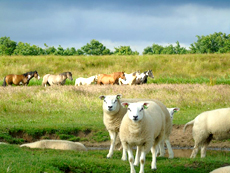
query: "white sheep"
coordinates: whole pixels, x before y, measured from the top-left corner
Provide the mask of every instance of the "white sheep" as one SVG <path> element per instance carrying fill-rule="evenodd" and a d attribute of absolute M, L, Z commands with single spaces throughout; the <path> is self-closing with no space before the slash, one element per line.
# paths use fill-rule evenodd
<path fill-rule="evenodd" d="M 185 132 L 187 126 L 192 125 L 193 125 L 192 133 L 195 143 L 193 151 L 190 157 L 191 158 L 195 158 L 198 152 L 200 146 L 201 148 L 201 158 L 204 158 L 206 155 L 206 151 L 207 147 L 211 141 L 213 139 L 220 140 L 229 139 L 230 137 L 230 108 L 221 108 L 223 109 L 218 109 L 201 113 L 193 120 L 184 125 L 184 130 Z"/>
<path fill-rule="evenodd" d="M 19 146 L 21 147 L 38 148 L 46 149 L 47 148 L 52 149 L 69 150 L 86 151 L 87 151 L 87 149 L 82 143 L 69 141 L 65 140 L 39 140 L 41 141 L 37 141 L 32 143 L 23 144 Z"/>
<path fill-rule="evenodd" d="M 230 166 L 224 166 L 226 167 L 222 167 L 214 170 L 209 173 L 229 173 L 230 171 Z"/>
<path fill-rule="evenodd" d="M 168 110 L 172 121 L 173 121 L 173 117 L 174 113 L 178 112 L 180 109 L 181 108 L 175 107 L 173 108 L 167 108 L 167 110 Z"/>
<path fill-rule="evenodd" d="M 111 141 L 109 152 L 107 155 L 107 159 L 112 157 L 115 146 L 116 139 L 120 140 L 118 135 L 121 121 L 127 110 L 128 109 L 121 106 L 121 102 L 127 102 L 148 101 L 157 101 L 158 105 L 159 103 L 160 105 L 167 116 L 166 118 L 170 120 L 170 116 L 165 106 L 160 102 L 154 99 L 138 99 L 140 98 L 132 99 L 121 99 L 122 95 L 118 94 L 119 95 L 109 95 L 105 96 L 103 95 L 99 97 L 103 102 L 103 122 L 105 126 L 109 133 Z M 169 154 L 169 158 L 173 158 L 173 152 L 171 148 L 171 146 L 169 142 L 167 142 L 168 146 L 167 144 Z M 167 130 L 168 137 L 171 132 L 172 125 L 171 121 L 167 121 L 167 127 L 171 127 Z M 127 157 L 126 152 L 123 147 L 122 161 L 123 160 L 127 160 Z M 164 148 L 165 147 L 161 146 L 160 155 L 164 157 L 165 152 Z"/>
<path fill-rule="evenodd" d="M 127 108 L 123 108 L 121 105 L 120 99 L 122 95 L 118 94 L 119 95 L 109 95 L 105 96 L 103 95 L 99 97 L 102 101 L 103 99 L 103 122 L 105 126 L 109 133 L 111 141 L 110 150 L 109 148 L 109 153 L 107 154 L 107 158 L 111 158 L 112 157 L 115 145 L 115 142 L 117 138 L 120 126 L 121 121 L 123 117 L 127 111 Z M 127 159 L 125 157 L 126 154 L 123 148 L 123 152 L 122 159 L 123 160 Z"/>
<path fill-rule="evenodd" d="M 131 170 L 130 173 L 135 173 L 134 165 L 137 164 L 136 160 L 140 160 L 140 173 L 144 173 L 145 156 L 151 149 L 152 153 L 152 161 L 151 168 L 156 170 L 156 153 L 155 148 L 161 140 L 164 140 L 165 130 L 165 122 L 164 113 L 161 108 L 158 104 L 152 101 L 144 102 L 129 103 L 123 102 L 122 105 L 128 109 L 128 110 L 123 119 L 120 126 L 120 138 L 123 148 L 128 151 L 129 161 Z M 139 152 L 136 154 L 135 164 L 134 159 L 132 151 L 132 146 L 137 146 Z"/>
<path fill-rule="evenodd" d="M 173 117 L 174 113 L 175 113 L 181 109 L 176 107 L 174 108 L 167 108 L 168 111 L 171 119 L 171 122 L 169 122 L 168 115 L 166 114 L 167 115 L 166 118 L 166 126 L 168 130 L 166 134 L 167 137 L 165 141 L 166 145 L 168 149 L 169 154 L 169 158 L 173 158 L 174 156 L 174 154 L 171 148 L 171 145 L 169 141 L 169 135 L 171 134 L 172 126 Z M 160 156 L 164 156 L 165 154 L 165 150 L 161 151 L 160 152 Z M 161 148 L 162 149 L 164 149 L 164 141 L 162 141 L 160 145 L 162 145 Z M 158 145 L 157 148 L 157 156 L 158 154 L 160 149 Z M 163 108 L 161 104 L 160 104 L 163 110 L 165 110 L 164 105 Z"/>

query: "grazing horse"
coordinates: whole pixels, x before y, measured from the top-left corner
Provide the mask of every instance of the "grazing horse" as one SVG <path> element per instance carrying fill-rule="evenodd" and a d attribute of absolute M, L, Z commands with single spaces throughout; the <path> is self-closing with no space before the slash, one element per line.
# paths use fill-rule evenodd
<path fill-rule="evenodd" d="M 75 82 L 75 86 L 85 85 L 89 85 L 95 83 L 97 80 L 97 76 L 92 76 L 88 78 L 83 78 L 81 77 L 76 79 Z"/>
<path fill-rule="evenodd" d="M 67 78 L 71 80 L 71 81 L 73 80 L 72 75 L 72 73 L 70 72 L 65 72 L 58 75 L 55 75 L 47 74 L 43 77 L 42 86 L 45 86 L 46 88 L 46 85 L 52 86 L 53 85 L 64 85 Z"/>
<path fill-rule="evenodd" d="M 114 85 L 115 84 L 119 84 L 118 82 L 119 78 L 126 79 L 125 76 L 124 72 L 115 72 L 111 74 L 100 74 L 98 77 L 98 79 L 97 84 L 101 84 L 99 85 L 104 84 L 104 85 L 106 84 L 110 84 Z"/>
<path fill-rule="evenodd" d="M 30 80 L 34 77 L 38 79 L 39 81 L 40 77 L 37 72 L 38 71 L 30 71 L 32 72 L 28 72 L 21 75 L 10 74 L 6 76 L 5 77 L 3 83 L 2 87 L 3 86 L 12 85 L 12 84 L 17 85 L 28 85 Z"/>
<path fill-rule="evenodd" d="M 34 77 L 38 80 L 40 79 L 40 77 L 37 71 L 32 71 L 22 74 L 24 75 L 28 75 L 32 76 L 28 79 L 27 84 L 28 85 L 30 80 Z"/>

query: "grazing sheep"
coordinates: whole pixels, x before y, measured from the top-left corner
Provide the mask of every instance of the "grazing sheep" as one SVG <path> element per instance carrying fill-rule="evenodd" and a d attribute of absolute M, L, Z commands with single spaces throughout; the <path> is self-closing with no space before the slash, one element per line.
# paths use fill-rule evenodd
<path fill-rule="evenodd" d="M 187 126 L 192 125 L 193 125 L 192 133 L 195 143 L 193 151 L 190 157 L 191 158 L 195 158 L 198 152 L 200 146 L 201 148 L 201 158 L 204 158 L 206 155 L 206 151 L 207 147 L 211 141 L 213 139 L 220 140 L 229 139 L 230 137 L 230 108 L 221 108 L 223 109 L 218 109 L 201 113 L 193 120 L 184 125 L 184 130 L 185 132 Z"/>
<path fill-rule="evenodd" d="M 165 122 L 164 113 L 161 108 L 157 103 L 152 101 L 144 102 L 129 103 L 123 102 L 122 105 L 128 109 L 128 110 L 121 122 L 120 129 L 120 138 L 123 148 L 128 151 L 129 161 L 131 170 L 130 173 L 135 173 L 134 164 L 134 159 L 132 149 L 133 146 L 137 146 L 139 151 L 136 155 L 137 160 L 141 159 L 140 160 L 140 173 L 144 173 L 145 156 L 151 149 L 152 153 L 152 161 L 151 168 L 156 170 L 156 153 L 155 148 L 161 140 L 164 140 L 165 136 Z M 136 163 L 136 158 L 135 161 Z"/>
<path fill-rule="evenodd" d="M 230 171 L 230 166 L 224 166 L 226 167 L 222 167 L 214 170 L 209 173 L 229 173 Z"/>
<path fill-rule="evenodd" d="M 24 144 L 20 145 L 20 147 L 24 147 L 25 145 L 25 147 L 34 148 L 38 148 L 47 149 L 45 148 L 52 149 L 69 150 L 86 151 L 87 151 L 87 148 L 82 144 L 78 142 L 74 142 L 65 140 L 43 140 L 39 141 L 31 143 Z"/>

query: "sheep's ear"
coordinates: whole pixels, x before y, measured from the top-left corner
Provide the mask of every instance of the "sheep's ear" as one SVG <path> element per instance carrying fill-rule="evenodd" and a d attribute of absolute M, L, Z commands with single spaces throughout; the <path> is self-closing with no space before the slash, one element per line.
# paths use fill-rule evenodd
<path fill-rule="evenodd" d="M 179 108 L 174 108 L 173 111 L 175 113 L 179 111 L 181 109 Z"/>
<path fill-rule="evenodd" d="M 143 105 L 144 109 L 147 109 L 149 104 L 150 103 L 144 103 Z"/>
<path fill-rule="evenodd" d="M 102 95 L 98 97 L 101 99 L 102 100 L 106 99 L 105 98 L 105 96 Z"/>
<path fill-rule="evenodd" d="M 125 108 L 127 108 L 129 105 L 129 103 L 127 103 L 124 102 L 120 104 Z"/>
<path fill-rule="evenodd" d="M 116 98 L 119 99 L 121 99 L 122 95 L 120 94 L 118 94 Z"/>

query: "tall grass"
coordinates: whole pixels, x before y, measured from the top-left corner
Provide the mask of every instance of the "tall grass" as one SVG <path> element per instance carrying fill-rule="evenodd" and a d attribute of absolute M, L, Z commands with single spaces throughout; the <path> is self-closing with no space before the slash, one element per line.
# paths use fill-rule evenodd
<path fill-rule="evenodd" d="M 75 80 L 77 77 L 87 77 L 102 73 L 108 74 L 117 71 L 123 71 L 130 73 L 139 70 L 142 72 L 152 68 L 155 79 L 150 81 L 151 84 L 152 82 L 159 83 L 208 83 L 212 79 L 217 81 L 216 84 L 229 84 L 230 76 L 229 65 L 230 67 L 230 54 L 193 54 L 191 55 L 167 55 L 121 56 L 117 56 L 113 55 L 109 56 L 47 56 L 0 56 L 0 79 L 3 79 L 8 74 L 21 74 L 30 71 L 37 70 L 41 77 L 47 74 L 58 74 L 67 71 L 71 71 Z M 41 85 L 41 82 L 31 82 L 36 85 Z"/>

